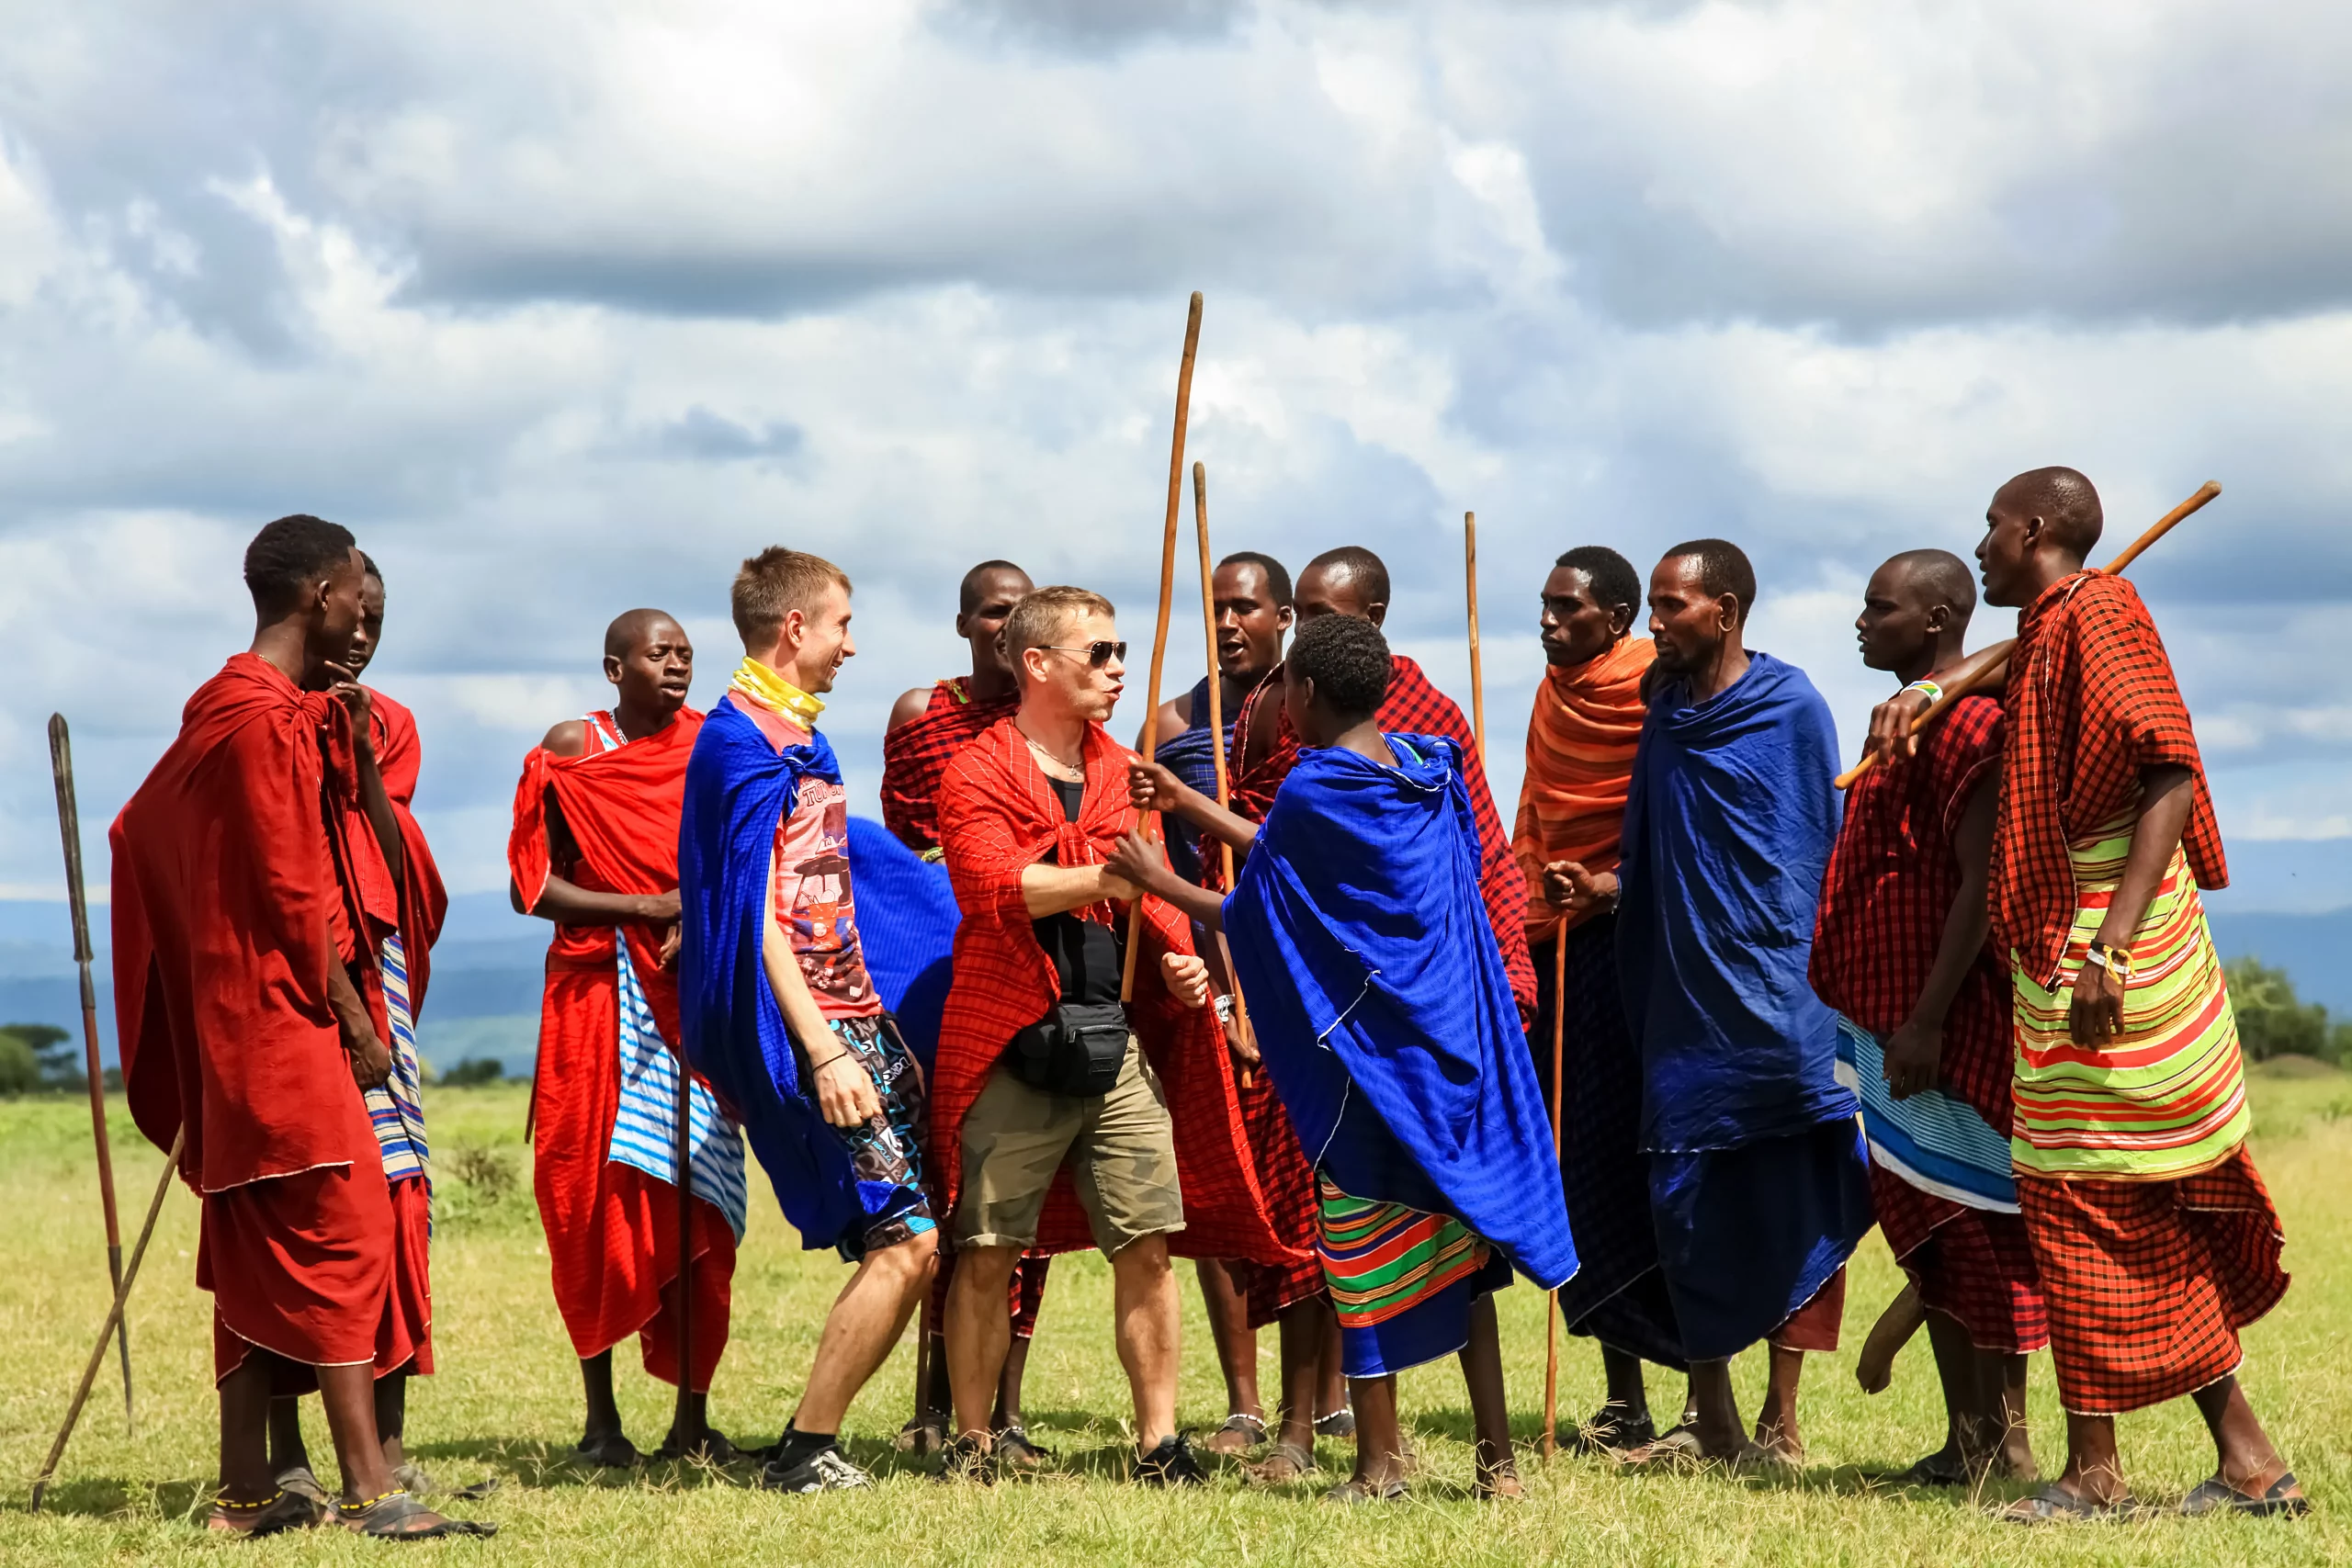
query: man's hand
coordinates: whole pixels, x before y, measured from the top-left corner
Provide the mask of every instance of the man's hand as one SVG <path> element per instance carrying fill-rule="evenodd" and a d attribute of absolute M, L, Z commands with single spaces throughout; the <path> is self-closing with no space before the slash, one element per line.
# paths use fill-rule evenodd
<path fill-rule="evenodd" d="M 2085 962 L 2073 988 L 2068 1032 L 2075 1044 L 2089 1047 L 2100 1046 L 2121 1032 L 2122 986 L 2113 974 L 2103 966 Z"/>
<path fill-rule="evenodd" d="M 667 927 L 663 936 L 658 956 L 659 966 L 665 971 L 674 968 L 682 942 L 682 925 L 673 923 Z"/>
<path fill-rule="evenodd" d="M 1580 915 L 1617 897 L 1620 881 L 1614 873 L 1591 874 L 1580 863 L 1570 861 L 1548 863 L 1544 868 L 1544 896 L 1547 904 L 1567 913 Z"/>
<path fill-rule="evenodd" d="M 1112 879 L 1127 887 L 1124 894 L 1114 891 L 1109 896 L 1132 899 L 1137 891 L 1159 892 L 1161 877 L 1171 877 L 1159 840 L 1145 836 L 1139 829 L 1131 829 L 1124 834 L 1104 861 L 1104 868 Z"/>
<path fill-rule="evenodd" d="M 372 1027 L 363 1027 L 356 1031 L 346 1030 L 345 1046 L 355 1081 L 362 1089 L 380 1087 L 390 1078 L 391 1067 L 391 1055 L 389 1047 L 376 1033 Z"/>
<path fill-rule="evenodd" d="M 1887 1042 L 1883 1054 L 1882 1072 L 1894 1098 L 1899 1100 L 1936 1087 L 1939 1074 L 1942 1043 L 1940 1025 L 1930 1025 L 1915 1019 L 1906 1021 Z"/>
<path fill-rule="evenodd" d="M 329 679 L 328 694 L 344 705 L 350 715 L 354 727 L 356 746 L 372 751 L 371 703 L 370 694 L 345 666 L 327 660 L 322 668 Z"/>
<path fill-rule="evenodd" d="M 879 1098 L 873 1082 L 861 1059 L 830 1034 L 826 1037 L 836 1044 L 836 1053 L 812 1070 L 819 1108 L 830 1125 L 843 1128 L 861 1126 L 880 1113 Z"/>
<path fill-rule="evenodd" d="M 1173 812 L 1187 788 L 1169 768 L 1136 757 L 1131 757 L 1128 765 L 1131 806 L 1138 811 Z"/>
<path fill-rule="evenodd" d="M 1918 742 L 1912 727 L 1931 704 L 1927 693 L 1907 687 L 1873 707 L 1865 755 L 1879 755 L 1882 761 L 1906 760 L 1915 755 Z"/>
<path fill-rule="evenodd" d="M 1209 979 L 1206 963 L 1197 956 L 1166 953 L 1160 958 L 1163 978 L 1170 994 L 1180 1005 L 1189 1008 L 1200 1008 L 1206 1005 L 1209 995 Z"/>
<path fill-rule="evenodd" d="M 1246 1067 L 1255 1067 L 1261 1060 L 1261 1054 L 1252 1042 L 1245 1036 L 1239 1011 L 1238 1008 L 1221 1021 L 1222 1031 L 1229 1051 L 1236 1061 Z"/>

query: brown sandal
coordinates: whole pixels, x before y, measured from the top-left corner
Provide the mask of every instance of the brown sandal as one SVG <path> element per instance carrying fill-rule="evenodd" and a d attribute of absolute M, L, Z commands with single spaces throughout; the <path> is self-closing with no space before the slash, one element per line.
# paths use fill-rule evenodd
<path fill-rule="evenodd" d="M 1286 1441 L 1277 1441 L 1272 1453 L 1265 1460 L 1246 1467 L 1243 1472 L 1246 1483 L 1255 1485 L 1280 1485 L 1304 1479 L 1319 1468 L 1310 1447 Z"/>
<path fill-rule="evenodd" d="M 494 1525 L 439 1517 L 405 1491 L 396 1490 L 359 1504 L 337 1504 L 336 1519 L 345 1529 L 365 1536 L 402 1540 L 444 1539 L 463 1536 L 490 1537 L 497 1532 Z M 435 1522 L 425 1525 L 417 1521 L 429 1518 Z"/>
<path fill-rule="evenodd" d="M 257 1539 L 292 1530 L 313 1529 L 325 1522 L 326 1510 L 319 1504 L 295 1491 L 280 1489 L 260 1503 L 244 1504 L 216 1496 L 207 1518 L 207 1530 Z"/>

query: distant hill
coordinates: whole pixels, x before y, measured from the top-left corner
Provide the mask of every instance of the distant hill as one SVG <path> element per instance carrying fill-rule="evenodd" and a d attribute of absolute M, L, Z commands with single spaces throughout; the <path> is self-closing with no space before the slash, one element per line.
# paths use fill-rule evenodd
<path fill-rule="evenodd" d="M 2290 974 L 2301 1000 L 2321 1002 L 2336 1017 L 2352 1019 L 2352 908 L 2311 914 L 2214 911 L 2209 916 L 2218 949 L 2226 960 L 2251 955 Z"/>

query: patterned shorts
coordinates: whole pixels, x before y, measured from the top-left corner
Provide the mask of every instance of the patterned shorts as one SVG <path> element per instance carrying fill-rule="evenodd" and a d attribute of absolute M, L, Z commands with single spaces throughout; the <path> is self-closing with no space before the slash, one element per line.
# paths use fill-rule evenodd
<path fill-rule="evenodd" d="M 887 1187 L 889 1192 L 877 1208 L 869 1195 L 865 1226 L 860 1234 L 844 1237 L 836 1245 L 843 1258 L 855 1263 L 871 1251 L 901 1243 L 937 1227 L 922 1184 L 922 1132 L 927 1107 L 926 1088 L 921 1067 L 912 1058 L 892 1018 L 886 1013 L 828 1021 L 835 1038 L 866 1068 L 880 1102 L 880 1111 L 860 1126 L 830 1129 L 849 1152 L 860 1188 Z"/>

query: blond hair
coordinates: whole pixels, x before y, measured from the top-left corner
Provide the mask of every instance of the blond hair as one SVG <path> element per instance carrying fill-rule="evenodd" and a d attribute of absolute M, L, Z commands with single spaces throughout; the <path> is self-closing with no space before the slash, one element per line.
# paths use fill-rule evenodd
<path fill-rule="evenodd" d="M 837 583 L 846 595 L 853 588 L 843 570 L 822 557 L 774 546 L 745 560 L 732 583 L 731 619 L 747 648 L 763 648 L 774 643 L 788 613 L 797 610 L 808 615 L 828 589 Z"/>
<path fill-rule="evenodd" d="M 1090 590 L 1069 585 L 1054 585 L 1033 590 L 1017 601 L 1001 632 L 1007 660 L 1017 667 L 1027 649 L 1053 646 L 1073 620 L 1088 615 L 1115 616 L 1115 608 L 1108 599 Z"/>

